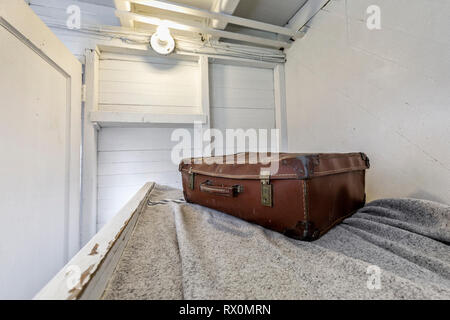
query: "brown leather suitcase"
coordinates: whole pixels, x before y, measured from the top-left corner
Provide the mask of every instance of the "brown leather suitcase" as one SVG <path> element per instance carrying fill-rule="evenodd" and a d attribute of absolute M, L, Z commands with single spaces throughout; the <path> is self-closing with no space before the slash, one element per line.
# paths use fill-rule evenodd
<path fill-rule="evenodd" d="M 267 158 L 263 158 L 263 154 L 248 153 L 224 157 L 198 158 L 184 159 L 180 164 L 179 169 L 182 174 L 183 193 L 186 201 L 215 209 L 284 234 L 289 237 L 301 240 L 312 241 L 323 235 L 335 225 L 351 215 L 365 204 L 365 170 L 369 168 L 369 158 L 363 153 L 333 154 L 293 154 L 283 153 L 271 155 L 270 163 L 267 163 Z"/>

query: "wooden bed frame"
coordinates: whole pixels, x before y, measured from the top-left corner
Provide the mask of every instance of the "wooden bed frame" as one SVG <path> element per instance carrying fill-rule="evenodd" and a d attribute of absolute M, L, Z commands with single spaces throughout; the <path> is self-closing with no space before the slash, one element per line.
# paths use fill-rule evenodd
<path fill-rule="evenodd" d="M 34 298 L 37 300 L 76 300 L 80 299 L 93 300 L 101 298 L 108 284 L 108 281 L 114 270 L 131 235 L 138 218 L 145 209 L 150 195 L 156 183 L 146 183 L 135 195 L 112 219 L 109 223 L 100 230 L 55 276 Z"/>

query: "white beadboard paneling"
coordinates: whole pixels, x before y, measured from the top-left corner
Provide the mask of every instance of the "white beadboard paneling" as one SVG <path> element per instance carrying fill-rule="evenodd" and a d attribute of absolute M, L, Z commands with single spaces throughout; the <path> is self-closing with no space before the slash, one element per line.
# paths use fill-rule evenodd
<path fill-rule="evenodd" d="M 161 56 L 156 53 L 152 52 L 144 52 L 137 50 L 138 51 L 132 50 L 133 54 L 131 54 L 129 50 L 124 50 L 120 48 L 109 48 L 112 50 L 102 52 L 102 58 L 104 61 L 109 60 L 125 61 L 136 62 L 146 62 L 158 64 L 181 65 L 185 65 L 192 66 L 196 65 L 198 61 L 198 57 L 194 56 L 189 56 L 173 54 L 168 56 Z"/>
<path fill-rule="evenodd" d="M 70 0 L 26 0 L 30 3 L 30 7 L 34 5 L 39 6 L 64 10 L 65 11 L 68 6 L 74 4 L 80 7 L 81 10 L 92 14 L 101 14 L 105 12 L 105 10 L 116 10 L 112 7 L 105 6 L 87 2 L 86 1 Z"/>
<path fill-rule="evenodd" d="M 134 186 L 114 187 L 105 187 L 99 188 L 98 193 L 98 200 L 108 200 L 117 198 L 122 196 L 122 193 L 126 193 L 128 195 L 133 195 L 136 193 L 135 189 L 140 187 L 136 185 Z"/>
<path fill-rule="evenodd" d="M 150 106 L 146 105 L 135 105 L 129 104 L 117 105 L 101 104 L 101 110 L 105 112 L 121 112 L 126 113 L 159 114 L 164 114 L 169 115 L 173 114 L 182 115 L 189 115 L 198 114 L 198 106 L 160 106 L 154 105 Z"/>
<path fill-rule="evenodd" d="M 146 182 L 151 181 L 181 189 L 181 176 L 178 170 L 178 163 L 172 163 L 170 159 L 172 147 L 178 142 L 171 142 L 170 137 L 175 127 L 168 125 L 150 128 L 103 128 L 99 134 L 98 193 L 99 203 L 98 227 L 102 226 L 139 187 Z M 274 86 L 274 77 L 273 70 L 231 65 L 210 64 L 210 90 L 212 127 L 224 130 L 241 128 L 270 129 L 275 127 Z M 165 92 L 174 91 L 178 95 L 199 93 L 198 82 L 185 79 L 180 82 L 176 72 L 166 73 L 147 66 L 148 62 L 155 65 L 155 61 L 148 61 L 141 57 L 133 56 L 127 57 L 107 56 L 108 60 L 104 60 L 102 81 L 100 87 L 111 89 L 123 90 L 125 94 L 132 92 L 142 93 L 149 82 L 168 81 L 161 89 Z M 179 65 L 183 73 L 191 72 L 194 77 L 198 77 L 197 63 L 183 61 Z M 126 82 L 127 88 L 121 88 L 109 81 L 107 77 L 112 75 L 121 81 L 132 79 L 136 82 Z M 118 63 L 114 74 L 110 73 L 120 59 L 127 59 L 126 63 Z M 148 92 L 150 95 L 154 89 L 157 95 L 159 88 L 150 88 Z M 187 92 L 185 86 L 192 86 L 192 92 Z M 124 76 L 128 69 L 132 70 L 129 76 Z M 171 61 L 170 67 L 179 67 Z M 143 65 L 137 68 L 134 63 Z M 134 66 L 128 68 L 130 62 Z M 123 101 L 131 101 L 130 97 Z M 189 129 L 192 135 L 194 130 Z"/>
<path fill-rule="evenodd" d="M 151 85 L 149 89 L 154 88 L 154 86 L 160 86 L 162 88 L 169 83 L 173 86 L 179 85 L 182 86 L 191 86 L 196 84 L 192 83 L 192 79 L 197 79 L 196 76 L 199 73 L 196 73 L 197 67 L 193 67 L 169 65 L 163 65 L 166 66 L 170 66 L 167 68 L 159 69 L 156 67 L 150 70 L 135 71 L 131 70 L 109 69 L 103 68 L 103 61 L 100 62 L 100 81 L 124 82 L 127 83 L 139 83 Z M 119 64 L 123 62 L 118 61 L 115 63 Z M 132 63 L 138 63 L 137 61 Z"/>
<path fill-rule="evenodd" d="M 201 114 L 200 97 L 200 70 L 198 61 L 182 60 L 160 57 L 154 57 L 113 53 L 104 53 L 101 58 L 99 71 L 100 75 L 99 89 L 100 111 L 141 112 L 163 114 Z M 171 142 L 171 133 L 179 127 L 161 124 L 146 128 L 102 128 L 99 135 L 98 190 L 98 228 L 105 224 L 120 208 L 144 183 L 151 181 L 177 188 L 181 188 L 181 176 L 178 170 L 178 163 L 173 163 L 171 159 L 171 150 L 178 142 Z M 193 129 L 191 125 L 188 129 L 193 136 Z"/>
<path fill-rule="evenodd" d="M 175 85 L 177 83 L 170 87 L 155 85 L 150 86 L 145 83 L 140 83 L 136 81 L 100 81 L 99 83 L 100 91 L 104 94 L 112 94 L 137 95 L 148 95 L 165 96 L 170 95 L 178 98 L 181 97 L 191 96 L 192 90 L 195 90 L 195 85 L 183 83 Z M 194 105 L 198 102 L 194 100 L 189 104 Z M 187 103 L 178 103 L 178 105 L 184 105 Z M 128 102 L 123 102 L 126 104 L 131 104 Z"/>
<path fill-rule="evenodd" d="M 166 171 L 168 172 L 154 173 L 149 173 L 127 174 L 122 175 L 102 176 L 98 177 L 98 188 L 107 187 L 112 187 L 131 186 L 142 185 L 150 181 L 160 183 L 158 184 L 168 185 L 180 188 L 181 178 L 181 174 L 177 171 Z"/>
<path fill-rule="evenodd" d="M 146 128 L 102 128 L 99 133 L 98 156 L 98 217 L 97 224 L 98 228 L 104 225 L 121 207 L 145 183 L 151 181 L 177 188 L 181 188 L 181 175 L 178 171 L 178 163 L 173 163 L 171 159 L 171 150 L 178 142 L 171 142 L 171 135 L 174 129 L 181 128 L 167 125 L 161 125 L 156 127 Z M 192 127 L 183 128 L 187 130 L 193 135 Z"/>
<path fill-rule="evenodd" d="M 213 108 L 211 112 L 212 113 L 211 118 L 213 124 L 213 128 L 224 130 L 227 129 L 270 129 L 275 128 L 274 110 L 268 109 L 259 109 L 227 108 Z"/>
<path fill-rule="evenodd" d="M 100 230 L 115 215 L 123 206 L 127 201 L 133 197 L 142 186 L 142 184 L 135 184 L 137 185 L 123 186 L 101 187 L 98 188 L 98 213 L 97 230 Z"/>
<path fill-rule="evenodd" d="M 448 88 L 450 84 L 450 51 L 446 34 L 450 25 L 450 20 L 439 18 L 450 15 L 448 2 L 410 1 L 373 1 L 347 0 L 347 7 L 343 0 L 334 0 L 310 22 L 307 34 L 288 51 L 286 70 L 289 151 L 332 152 L 364 151 L 369 155 L 372 165 L 367 174 L 367 192 L 369 200 L 391 197 L 416 197 L 450 203 L 450 126 L 448 120 L 450 116 Z M 382 30 L 370 32 L 365 26 L 366 8 L 370 4 L 380 5 L 382 12 Z M 441 34 L 434 32 L 436 28 L 442 30 Z M 410 21 L 414 21 L 414 26 L 408 27 Z"/>
<path fill-rule="evenodd" d="M 187 113 L 200 112 L 199 67 L 198 63 L 194 61 L 177 60 L 169 58 L 156 58 L 136 56 L 121 54 L 102 55 L 100 63 L 99 106 L 100 111 L 125 111 L 134 112 L 138 111 L 151 112 L 160 111 L 160 113 Z"/>
<path fill-rule="evenodd" d="M 136 151 L 159 150 L 169 150 L 178 143 L 170 141 L 171 135 L 174 129 L 178 127 L 165 127 L 161 125 L 161 127 L 145 128 L 104 128 L 100 131 L 99 138 L 99 144 L 98 149 L 100 152 L 105 151 Z M 193 132 L 192 128 L 183 128 L 190 131 L 193 136 Z"/>
<path fill-rule="evenodd" d="M 58 8 L 47 7 L 34 5 L 32 7 L 34 12 L 40 16 L 45 23 L 46 20 L 57 21 L 63 23 L 69 18 L 69 14 L 66 13 L 66 9 L 68 6 L 62 9 Z M 89 26 L 99 24 L 106 25 L 110 25 L 117 26 L 118 19 L 112 15 L 101 15 L 90 13 L 85 11 L 81 11 L 81 26 Z"/>
<path fill-rule="evenodd" d="M 210 79 L 211 87 L 217 87 L 234 88 L 245 89 L 268 90 L 273 90 L 273 70 L 271 69 L 248 67 L 234 65 L 214 63 L 210 65 Z"/>
<path fill-rule="evenodd" d="M 83 2 L 75 0 L 29 0 L 31 9 L 49 26 L 52 31 L 77 58 L 83 63 L 85 62 L 85 53 L 86 49 L 95 49 L 100 44 L 106 44 L 119 43 L 120 40 L 107 37 L 101 37 L 76 30 L 71 30 L 66 27 L 66 23 L 69 16 L 66 11 L 69 6 L 74 5 L 80 7 L 81 13 L 81 26 L 85 27 L 106 25 L 113 26 L 120 26 L 120 21 L 115 15 L 115 8 Z"/>
<path fill-rule="evenodd" d="M 168 70 L 170 71 L 174 66 L 197 67 L 197 60 L 195 59 L 177 56 L 176 59 L 171 57 L 147 55 L 141 54 L 129 54 L 117 52 L 104 52 L 102 55 L 103 69 L 130 71 L 151 72 L 155 72 L 159 70 L 163 71 Z M 116 63 L 120 61 L 120 65 Z"/>
<path fill-rule="evenodd" d="M 275 109 L 274 86 L 274 75 L 272 69 L 258 68 L 215 63 L 210 65 L 210 89 L 211 111 L 211 127 L 217 129 L 248 129 L 252 128 L 257 129 L 268 129 L 275 128 Z"/>
<path fill-rule="evenodd" d="M 30 5 L 34 12 L 42 18 L 50 18 L 65 23 L 69 17 L 66 11 L 69 6 L 74 5 L 78 6 L 80 8 L 81 16 L 81 25 L 108 25 L 119 26 L 120 24 L 119 20 L 115 15 L 115 9 L 111 7 L 107 7 L 74 0 L 29 0 Z"/>
<path fill-rule="evenodd" d="M 86 34 L 81 34 L 75 31 L 67 29 L 55 28 L 51 28 L 52 31 L 65 45 L 75 56 L 84 58 L 85 53 L 86 49 L 95 49 L 98 41 L 95 36 L 93 36 Z M 82 60 L 83 65 L 85 60 Z"/>
<path fill-rule="evenodd" d="M 211 105 L 216 108 L 249 108 L 274 109 L 274 91 L 265 89 L 255 89 L 251 90 L 242 88 L 232 88 L 214 87 L 211 88 Z"/>
<path fill-rule="evenodd" d="M 196 87 L 186 88 L 186 92 L 190 92 L 184 96 L 179 94 L 165 93 L 163 89 L 168 87 L 166 86 L 161 86 L 161 91 L 158 91 L 159 85 L 151 85 L 151 89 L 146 93 L 135 93 L 113 92 L 100 92 L 100 110 L 103 110 L 102 106 L 103 104 L 110 105 L 119 105 L 126 106 L 130 105 L 137 106 L 166 106 L 170 107 L 174 106 L 191 108 L 197 104 L 197 96 L 191 94 L 196 91 Z"/>
<path fill-rule="evenodd" d="M 102 163 L 98 165 L 98 173 L 100 176 L 105 175 L 121 175 L 125 174 L 148 173 L 154 173 L 171 171 L 179 169 L 178 168 L 177 164 L 174 164 L 168 161 L 148 161 L 144 162 L 118 163 Z"/>
<path fill-rule="evenodd" d="M 66 11 L 69 6 L 74 5 L 80 7 L 81 13 L 81 26 L 85 27 L 100 26 L 105 25 L 119 27 L 120 23 L 119 19 L 115 16 L 115 7 L 111 7 L 88 3 L 75 0 L 27 0 L 30 4 L 31 9 L 49 26 L 52 31 L 79 60 L 84 63 L 84 56 L 86 49 L 94 49 L 99 45 L 119 45 L 123 42 L 119 39 L 113 39 L 109 37 L 100 36 L 77 30 L 71 30 L 66 27 L 66 23 L 69 16 Z"/>
<path fill-rule="evenodd" d="M 176 188 L 181 188 L 181 175 L 176 169 L 168 172 L 139 174 L 131 174 L 107 176 L 99 176 L 98 181 L 98 213 L 97 228 L 98 230 L 108 222 L 122 207 L 146 182 L 151 181 L 164 185 Z"/>
<path fill-rule="evenodd" d="M 171 150 L 154 150 L 136 151 L 120 151 L 100 152 L 98 160 L 99 165 L 101 164 L 124 163 L 142 162 L 155 161 L 162 161 L 170 158 L 171 154 Z"/>

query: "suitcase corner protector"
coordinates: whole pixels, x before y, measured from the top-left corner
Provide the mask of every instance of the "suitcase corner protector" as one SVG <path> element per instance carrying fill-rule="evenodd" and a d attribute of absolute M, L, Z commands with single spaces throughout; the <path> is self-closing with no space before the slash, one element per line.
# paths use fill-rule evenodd
<path fill-rule="evenodd" d="M 295 226 L 295 227 L 291 229 L 287 229 L 282 233 L 288 237 L 303 241 L 312 241 L 317 240 L 320 236 L 320 230 L 316 228 L 315 227 L 313 223 L 308 221 L 299 221 Z"/>

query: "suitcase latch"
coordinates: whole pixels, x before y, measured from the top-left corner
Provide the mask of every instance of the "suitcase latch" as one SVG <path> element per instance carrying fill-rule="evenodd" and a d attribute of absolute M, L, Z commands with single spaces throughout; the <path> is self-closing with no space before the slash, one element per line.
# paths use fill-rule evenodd
<path fill-rule="evenodd" d="M 270 173 L 265 172 L 261 171 L 260 178 L 261 176 L 261 203 L 263 206 L 272 207 L 273 204 L 272 199 L 272 186 L 270 183 Z"/>
<path fill-rule="evenodd" d="M 194 190 L 195 177 L 195 173 L 192 172 L 192 168 L 190 168 L 189 171 L 189 188 L 192 190 Z"/>

